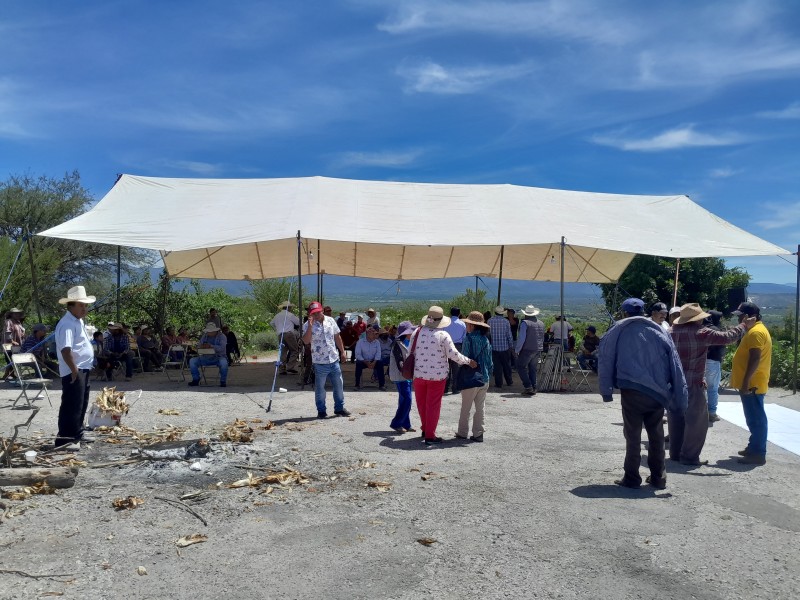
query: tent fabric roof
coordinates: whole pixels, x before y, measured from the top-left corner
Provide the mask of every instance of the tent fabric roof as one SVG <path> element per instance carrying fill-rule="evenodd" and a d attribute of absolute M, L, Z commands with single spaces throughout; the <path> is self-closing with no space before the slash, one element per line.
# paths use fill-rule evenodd
<path fill-rule="evenodd" d="M 224 279 L 257 279 L 288 276 L 297 274 L 297 232 L 301 233 L 302 274 L 316 273 L 318 267 L 327 274 L 396 279 L 500 275 L 502 246 L 502 274 L 503 278 L 558 281 L 560 277 L 559 259 L 561 236 L 566 237 L 565 281 L 615 282 L 636 253 L 679 258 L 790 254 L 784 250 L 724 221 L 682 195 L 672 196 L 617 195 L 505 185 L 438 184 L 349 180 L 321 177 L 266 179 L 181 179 L 123 175 L 105 197 L 88 212 L 40 234 L 47 236 L 159 250 L 173 276 Z"/>

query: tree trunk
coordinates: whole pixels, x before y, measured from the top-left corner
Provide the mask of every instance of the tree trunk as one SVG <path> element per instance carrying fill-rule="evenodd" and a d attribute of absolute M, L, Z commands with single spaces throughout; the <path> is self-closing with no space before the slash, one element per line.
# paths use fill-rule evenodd
<path fill-rule="evenodd" d="M 55 468 L 24 468 L 0 469 L 0 486 L 29 486 L 45 480 L 51 488 L 69 488 L 74 486 L 75 480 L 78 470 L 76 467 L 59 467 Z"/>

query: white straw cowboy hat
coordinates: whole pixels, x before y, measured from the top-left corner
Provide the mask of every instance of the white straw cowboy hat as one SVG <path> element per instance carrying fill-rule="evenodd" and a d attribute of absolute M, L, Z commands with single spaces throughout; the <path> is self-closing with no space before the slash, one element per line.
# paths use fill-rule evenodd
<path fill-rule="evenodd" d="M 490 329 L 490 327 L 484 320 L 483 314 L 479 311 L 473 311 L 469 313 L 468 317 L 461 320 L 465 323 L 471 324 L 474 326 L 481 327 L 486 329 Z"/>
<path fill-rule="evenodd" d="M 206 333 L 210 333 L 215 332 L 220 330 L 220 327 L 216 325 L 216 324 L 212 322 L 208 322 L 206 326 L 203 331 Z"/>
<path fill-rule="evenodd" d="M 86 291 L 84 286 L 76 286 L 69 289 L 66 298 L 59 299 L 59 304 L 66 304 L 70 302 L 79 302 L 87 304 L 96 302 L 96 296 L 87 296 Z"/>
<path fill-rule="evenodd" d="M 540 309 L 536 308 L 534 305 L 530 304 L 531 305 L 528 305 L 521 311 L 523 315 L 528 316 L 535 316 L 539 314 L 540 314 Z"/>
<path fill-rule="evenodd" d="M 449 326 L 451 323 L 451 318 L 444 315 L 444 312 L 442 308 L 438 306 L 431 306 L 426 316 L 422 318 L 421 325 L 436 329 L 437 328 L 443 328 Z"/>
<path fill-rule="evenodd" d="M 702 309 L 698 303 L 687 303 L 680 307 L 680 316 L 672 323 L 678 325 L 697 321 L 701 321 L 706 318 L 711 316 L 711 314 L 702 310 Z"/>
<path fill-rule="evenodd" d="M 278 305 L 278 308 L 281 309 L 286 309 L 290 308 L 294 306 L 291 302 L 286 301 Z"/>
<path fill-rule="evenodd" d="M 502 315 L 504 314 L 506 309 L 503 306 L 499 305 L 495 307 L 494 312 L 497 315 Z"/>

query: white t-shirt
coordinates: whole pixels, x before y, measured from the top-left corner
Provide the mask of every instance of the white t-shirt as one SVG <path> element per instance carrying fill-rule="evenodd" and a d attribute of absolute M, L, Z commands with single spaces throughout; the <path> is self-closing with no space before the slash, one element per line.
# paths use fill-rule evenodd
<path fill-rule="evenodd" d="M 563 340 L 569 337 L 569 333 L 573 330 L 573 326 L 566 320 L 559 320 L 561 321 L 556 321 L 550 326 L 550 330 L 553 334 L 555 339 Z M 562 333 L 566 330 L 566 334 Z"/>
<path fill-rule="evenodd" d="M 55 329 L 55 336 L 60 377 L 72 374 L 70 368 L 66 363 L 61 352 L 63 348 L 70 348 L 73 359 L 78 369 L 91 369 L 94 358 L 94 353 L 90 338 L 81 319 L 78 319 L 68 311 L 58 323 Z"/>

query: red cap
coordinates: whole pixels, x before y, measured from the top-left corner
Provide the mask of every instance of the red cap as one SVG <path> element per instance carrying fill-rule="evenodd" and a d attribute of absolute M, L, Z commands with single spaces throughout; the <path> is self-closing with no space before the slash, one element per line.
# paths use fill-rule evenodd
<path fill-rule="evenodd" d="M 309 304 L 308 309 L 308 314 L 311 315 L 323 311 L 323 309 L 322 305 L 318 302 L 313 302 Z"/>

